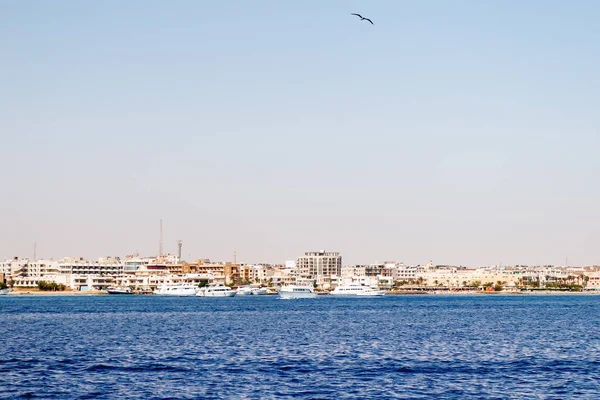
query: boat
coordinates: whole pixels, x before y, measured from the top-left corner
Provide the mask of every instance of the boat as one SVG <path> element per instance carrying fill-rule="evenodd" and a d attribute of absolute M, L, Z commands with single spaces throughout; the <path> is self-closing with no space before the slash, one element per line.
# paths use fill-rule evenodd
<path fill-rule="evenodd" d="M 12 290 L 8 288 L 6 289 L 1 289 L 0 291 L 0 295 L 8 295 L 11 291 Z"/>
<path fill-rule="evenodd" d="M 236 292 L 237 295 L 252 295 L 253 293 L 253 288 L 252 288 L 249 286 L 241 286 L 240 288 L 239 286 Z"/>
<path fill-rule="evenodd" d="M 237 293 L 230 288 L 221 283 L 217 283 L 213 284 L 210 284 L 200 289 L 196 294 L 196 296 L 203 297 L 234 297 Z"/>
<path fill-rule="evenodd" d="M 124 295 L 129 294 L 133 294 L 132 290 L 128 287 L 109 287 L 106 289 L 108 293 L 109 294 Z"/>
<path fill-rule="evenodd" d="M 343 285 L 336 287 L 332 292 L 331 290 L 330 295 L 344 297 L 367 297 L 384 296 L 386 291 L 374 289 L 364 285 L 356 283 L 351 283 L 349 284 Z"/>
<path fill-rule="evenodd" d="M 159 287 L 154 293 L 155 295 L 170 296 L 195 296 L 198 290 L 197 286 L 193 284 L 175 284 L 171 285 L 164 285 Z"/>
<path fill-rule="evenodd" d="M 262 295 L 266 294 L 267 290 L 266 288 L 262 288 L 255 286 L 248 285 L 244 286 L 239 286 L 236 292 L 237 295 Z"/>
<path fill-rule="evenodd" d="M 292 299 L 311 298 L 315 298 L 318 296 L 315 292 L 313 287 L 307 286 L 300 286 L 290 285 L 288 286 L 284 286 L 278 291 L 280 298 L 285 299 Z"/>

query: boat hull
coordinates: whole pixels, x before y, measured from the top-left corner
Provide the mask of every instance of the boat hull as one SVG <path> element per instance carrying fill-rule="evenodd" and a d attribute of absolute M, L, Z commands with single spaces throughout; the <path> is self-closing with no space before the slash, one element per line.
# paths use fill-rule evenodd
<path fill-rule="evenodd" d="M 130 291 L 126 291 L 112 290 L 107 290 L 108 294 L 113 295 L 129 295 L 134 294 Z"/>
<path fill-rule="evenodd" d="M 236 296 L 236 292 L 230 291 L 232 292 L 200 292 L 196 294 L 196 296 L 201 297 L 216 297 L 214 298 L 221 297 L 232 297 Z"/>
<path fill-rule="evenodd" d="M 313 292 L 293 292 L 279 291 L 279 294 L 280 298 L 285 299 L 309 299 L 316 298 L 317 294 Z"/>
<path fill-rule="evenodd" d="M 358 293 L 348 294 L 330 293 L 330 296 L 334 297 L 347 298 L 352 298 L 373 297 L 380 297 L 385 295 L 385 292 L 375 292 L 371 293 Z"/>
<path fill-rule="evenodd" d="M 163 292 L 164 293 L 159 292 L 155 292 L 155 295 L 162 296 L 176 296 L 180 297 L 195 296 L 197 291 L 193 290 L 171 290 L 173 291 Z"/>

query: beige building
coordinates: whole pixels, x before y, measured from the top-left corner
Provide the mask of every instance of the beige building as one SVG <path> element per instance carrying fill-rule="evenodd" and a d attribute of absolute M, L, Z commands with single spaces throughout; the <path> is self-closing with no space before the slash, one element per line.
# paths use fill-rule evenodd
<path fill-rule="evenodd" d="M 589 290 L 600 290 L 600 272 L 598 271 L 593 271 L 595 272 L 590 272 L 586 274 L 588 276 L 588 280 L 586 285 L 586 289 Z"/>
<path fill-rule="evenodd" d="M 323 250 L 316 252 L 307 252 L 305 255 L 298 258 L 296 264 L 298 271 L 299 277 L 303 279 L 315 279 L 319 276 L 337 276 L 341 275 L 342 263 L 342 258 L 339 252 L 326 252 Z"/>

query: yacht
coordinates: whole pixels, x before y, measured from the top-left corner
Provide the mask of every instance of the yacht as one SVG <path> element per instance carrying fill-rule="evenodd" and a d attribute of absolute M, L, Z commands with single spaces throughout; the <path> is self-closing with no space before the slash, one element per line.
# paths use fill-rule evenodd
<path fill-rule="evenodd" d="M 108 294 L 116 294 L 120 295 L 127 294 L 133 294 L 132 290 L 128 287 L 109 287 L 105 290 L 107 290 Z"/>
<path fill-rule="evenodd" d="M 169 296 L 195 296 L 199 288 L 195 285 L 190 283 L 186 283 L 184 284 L 180 284 L 166 285 L 160 286 L 156 291 L 155 289 L 154 294 L 158 295 Z"/>
<path fill-rule="evenodd" d="M 279 294 L 280 298 L 285 299 L 290 299 L 311 298 L 316 298 L 317 294 L 315 293 L 313 288 L 309 286 L 299 286 L 292 285 L 288 286 L 284 286 L 279 290 Z"/>
<path fill-rule="evenodd" d="M 196 294 L 196 296 L 203 297 L 233 297 L 237 294 L 235 291 L 221 283 L 217 283 L 213 284 L 210 284 L 200 289 Z"/>
<path fill-rule="evenodd" d="M 267 289 L 265 288 L 256 287 L 251 289 L 252 295 L 265 295 L 267 291 Z"/>
<path fill-rule="evenodd" d="M 239 286 L 236 292 L 237 295 L 262 295 L 266 294 L 267 290 L 266 288 L 262 288 L 255 286 L 246 285 L 246 286 Z"/>
<path fill-rule="evenodd" d="M 386 291 L 374 289 L 357 283 L 349 283 L 351 284 L 342 285 L 335 288 L 330 294 L 334 296 L 353 297 L 357 297 L 370 296 L 368 297 L 377 296 L 384 296 Z"/>
<path fill-rule="evenodd" d="M 7 288 L 8 289 L 1 289 L 0 291 L 0 295 L 8 295 L 10 293 L 11 289 Z"/>
<path fill-rule="evenodd" d="M 241 286 L 240 288 L 239 286 L 236 292 L 237 295 L 252 295 L 253 293 L 253 288 L 252 288 L 249 286 Z"/>

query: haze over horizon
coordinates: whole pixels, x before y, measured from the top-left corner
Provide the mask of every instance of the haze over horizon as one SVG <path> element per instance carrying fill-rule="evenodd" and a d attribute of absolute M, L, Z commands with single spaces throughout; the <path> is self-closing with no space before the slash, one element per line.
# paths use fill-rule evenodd
<path fill-rule="evenodd" d="M 0 260 L 14 256 L 31 257 L 36 241 L 38 258 L 121 256 L 134 253 L 157 254 L 160 217 L 164 221 L 164 251 L 174 253 L 181 238 L 185 257 L 230 260 L 235 249 L 238 261 L 282 263 L 312 250 L 340 251 L 345 264 L 392 260 L 409 264 L 439 263 L 469 266 L 531 264 L 580 265 L 600 264 L 600 187 L 598 183 L 600 138 L 600 2 L 590 1 L 545 1 L 443 2 L 355 1 L 255 2 L 133 1 L 99 2 L 0 1 L 0 167 L 3 171 L 0 238 Z M 358 12 L 374 21 L 374 27 L 349 14 Z"/>

